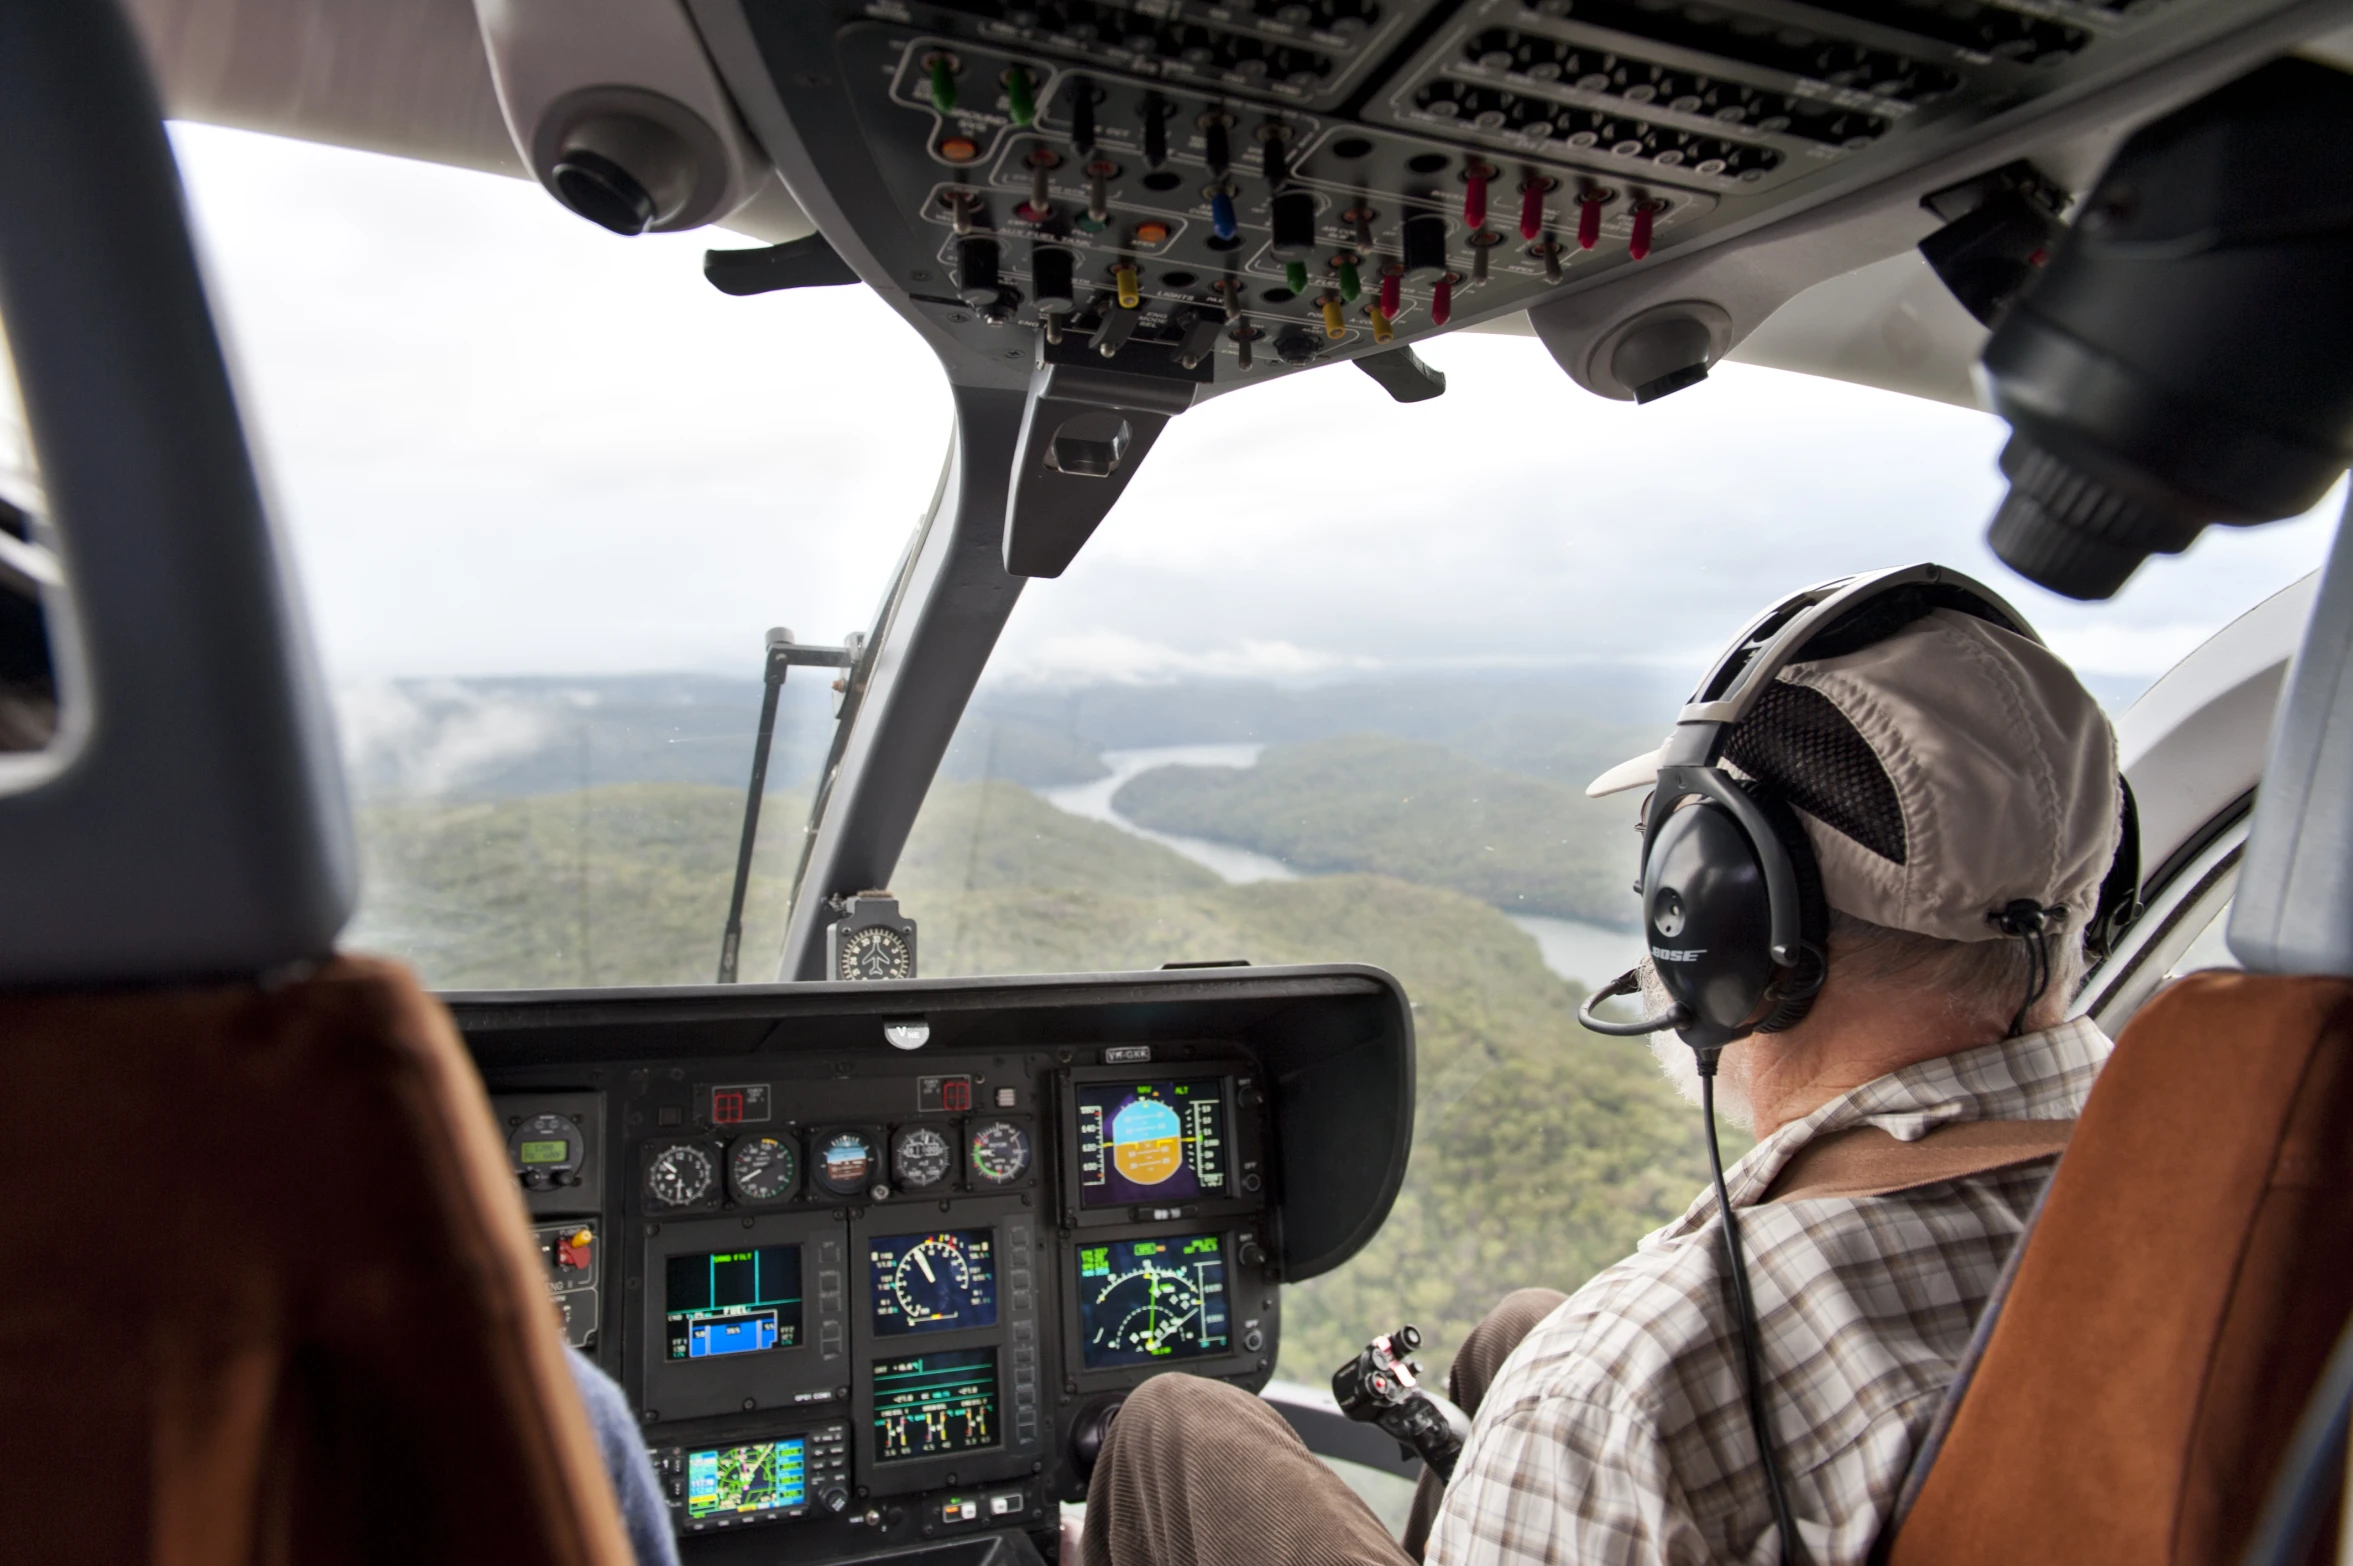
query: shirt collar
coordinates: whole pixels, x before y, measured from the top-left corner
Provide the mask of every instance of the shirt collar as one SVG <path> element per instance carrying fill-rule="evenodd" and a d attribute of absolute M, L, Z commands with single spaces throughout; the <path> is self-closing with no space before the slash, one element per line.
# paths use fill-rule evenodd
<path fill-rule="evenodd" d="M 1900 1141 L 1915 1141 L 1937 1126 L 1964 1121 L 2076 1118 L 2113 1045 L 2096 1023 L 2085 1017 L 1966 1051 L 1917 1062 L 1852 1089 L 1759 1142 L 1726 1171 L 1727 1192 L 1735 1209 L 1754 1205 L 1798 1151 L 1815 1138 L 1862 1125 L 1878 1126 Z M 1716 1213 L 1712 1182 L 1680 1217 L 1645 1239 L 1644 1245 L 1694 1232 Z"/>

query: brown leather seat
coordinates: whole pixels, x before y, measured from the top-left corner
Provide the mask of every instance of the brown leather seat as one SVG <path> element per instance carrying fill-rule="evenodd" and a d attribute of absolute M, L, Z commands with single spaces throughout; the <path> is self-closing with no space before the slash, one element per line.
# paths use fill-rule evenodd
<path fill-rule="evenodd" d="M 1888 1554 L 1893 1566 L 2235 1562 L 2249 1535 L 2292 1429 L 2353 1302 L 2353 982 L 2211 973 L 2187 977 L 2154 999 L 2126 1029 L 2080 1120 L 1975 1369 Z"/>
<path fill-rule="evenodd" d="M 543 1279 L 479 1080 L 445 1013 L 393 964 L 340 958 L 299 981 L 108 994 L 0 997 L 0 1430 L 0 1557 L 23 1562 L 234 1566 L 276 1562 L 628 1566 L 630 1551 L 549 1307 Z"/>

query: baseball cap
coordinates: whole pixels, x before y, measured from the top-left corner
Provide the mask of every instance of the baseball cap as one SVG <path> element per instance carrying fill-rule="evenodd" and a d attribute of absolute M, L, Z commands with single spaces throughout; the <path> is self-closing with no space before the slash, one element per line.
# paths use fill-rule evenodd
<path fill-rule="evenodd" d="M 1883 926 L 1959 942 L 1999 938 L 1987 915 L 2019 898 L 2067 910 L 2066 929 L 2081 932 L 2089 921 L 2118 844 L 2120 795 L 2114 733 L 2104 713 L 2066 664 L 2038 643 L 1962 611 L 1939 607 L 1882 640 L 1840 655 L 1789 664 L 1726 738 L 1721 761 L 1728 772 L 1772 785 L 1797 812 L 1819 864 L 1825 898 L 1832 908 Z M 1611 768 L 1586 789 L 1595 796 L 1652 785 L 1659 764 L 1655 752 Z"/>

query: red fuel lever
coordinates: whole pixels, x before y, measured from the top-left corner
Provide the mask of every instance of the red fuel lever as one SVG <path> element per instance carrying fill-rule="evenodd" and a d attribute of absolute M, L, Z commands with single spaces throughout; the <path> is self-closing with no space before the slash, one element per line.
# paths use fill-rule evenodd
<path fill-rule="evenodd" d="M 1609 198 L 1609 191 L 1589 189 L 1580 195 L 1577 238 L 1580 249 L 1592 250 L 1598 242 L 1603 211 Z"/>
<path fill-rule="evenodd" d="M 1539 237 L 1543 227 L 1543 197 L 1554 187 L 1551 180 L 1541 176 L 1531 176 L 1521 186 L 1522 201 L 1519 218 L 1519 231 L 1523 240 L 1533 242 Z"/>
<path fill-rule="evenodd" d="M 1632 219 L 1632 232 L 1629 244 L 1629 256 L 1638 261 L 1646 258 L 1652 247 L 1654 217 L 1662 204 L 1654 201 L 1643 201 L 1635 204 Z"/>
<path fill-rule="evenodd" d="M 1462 217 L 1468 228 L 1475 231 L 1485 226 L 1488 207 L 1488 186 L 1491 170 L 1484 163 L 1472 163 L 1465 171 L 1466 191 Z"/>

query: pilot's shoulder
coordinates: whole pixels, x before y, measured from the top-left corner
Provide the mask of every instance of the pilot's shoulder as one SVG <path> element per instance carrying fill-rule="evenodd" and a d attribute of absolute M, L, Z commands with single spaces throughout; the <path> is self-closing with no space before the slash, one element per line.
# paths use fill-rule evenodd
<path fill-rule="evenodd" d="M 1678 1377 L 1695 1356 L 1729 1353 L 1724 1337 L 1720 1239 L 1710 1230 L 1655 1241 L 1598 1273 L 1527 1334 L 1499 1371 L 1482 1405 L 1482 1414 L 1499 1417 L 1548 1403 L 1615 1411 L 1654 1422 L 1664 1414 Z"/>

